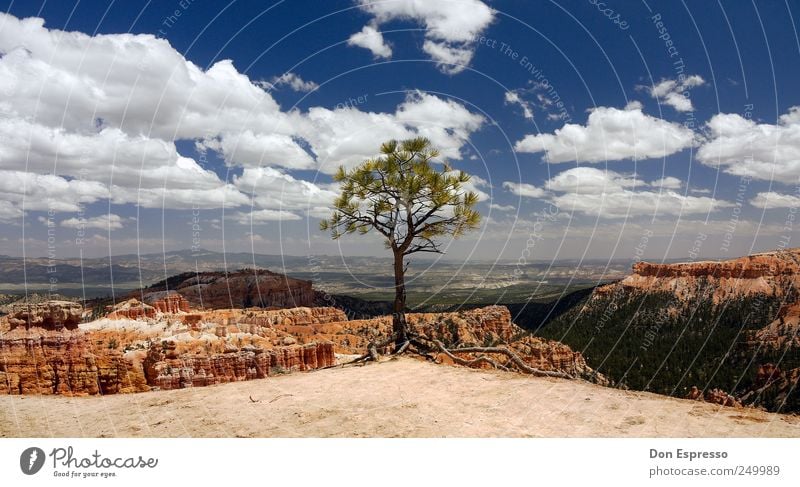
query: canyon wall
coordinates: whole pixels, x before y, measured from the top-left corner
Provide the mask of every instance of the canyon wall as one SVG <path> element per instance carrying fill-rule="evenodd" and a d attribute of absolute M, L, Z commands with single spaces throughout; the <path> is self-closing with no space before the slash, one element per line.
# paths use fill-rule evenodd
<path fill-rule="evenodd" d="M 7 318 L 8 322 L 12 328 L 21 327 L 27 328 L 62 329 L 76 329 L 82 318 L 83 308 L 80 304 L 70 301 L 44 301 L 46 302 L 18 304 L 13 305 Z"/>
<path fill-rule="evenodd" d="M 35 304 L 21 305 L 6 317 L 10 330 L 0 336 L 0 393 L 15 394 L 48 394 L 85 395 L 143 391 L 148 389 L 143 374 L 128 361 L 119 350 L 95 347 L 90 333 L 77 329 L 84 309 L 79 304 L 67 301 L 51 301 Z"/>
<path fill-rule="evenodd" d="M 9 332 L 0 339 L 0 393 L 15 394 L 47 394 L 80 395 L 109 394 L 148 390 L 143 374 L 135 369 L 118 350 L 94 350 L 89 335 L 80 331 L 55 332 L 40 329 L 21 332 Z"/>
<path fill-rule="evenodd" d="M 148 353 L 143 365 L 148 384 L 163 389 L 172 389 L 213 385 L 223 383 L 264 378 L 268 376 L 295 371 L 306 371 L 335 365 L 335 359 L 332 343 L 314 343 L 301 346 L 283 347 L 268 349 L 250 346 L 240 349 L 232 348 L 221 354 L 207 355 L 177 354 L 175 342 L 165 342 L 160 344 L 153 344 Z"/>
<path fill-rule="evenodd" d="M 788 250 L 757 254 L 721 262 L 712 262 L 708 261 L 670 264 L 657 264 L 645 262 L 635 263 L 632 268 L 632 274 L 618 282 L 597 288 L 596 295 L 602 296 L 625 290 L 636 290 L 644 292 L 662 292 L 671 293 L 682 299 L 686 300 L 708 295 L 715 303 L 746 296 L 763 295 L 781 298 L 800 288 L 800 249 Z"/>
<path fill-rule="evenodd" d="M 349 357 L 363 353 L 369 342 L 382 340 L 391 334 L 391 316 L 362 320 L 349 320 L 343 311 L 330 307 L 298 307 L 274 309 L 256 307 L 199 309 L 192 306 L 193 288 L 204 301 L 220 289 L 219 275 L 204 273 L 199 285 L 190 278 L 175 278 L 169 283 L 178 289 L 146 291 L 141 299 L 132 298 L 106 308 L 107 316 L 91 322 L 80 324 L 84 309 L 75 303 L 54 301 L 21 308 L 5 319 L 10 330 L 0 335 L 0 392 L 12 394 L 102 394 L 206 386 L 229 382 L 256 379 L 287 372 L 312 370 L 335 365 L 337 353 Z M 452 313 L 411 313 L 407 315 L 410 326 L 418 335 L 441 341 L 449 347 L 474 346 L 504 346 L 514 350 L 528 365 L 547 371 L 559 371 L 600 382 L 604 379 L 587 366 L 583 356 L 562 343 L 529 336 L 512 322 L 510 312 L 503 305 Z M 249 281 L 253 276 L 245 274 L 231 284 L 234 291 Z M 264 274 L 264 283 L 284 279 L 281 275 Z M 275 296 L 294 296 L 291 286 L 272 289 L 289 293 Z M 445 354 L 434 354 L 438 362 L 450 362 Z M 499 363 L 506 358 L 497 355 Z"/>

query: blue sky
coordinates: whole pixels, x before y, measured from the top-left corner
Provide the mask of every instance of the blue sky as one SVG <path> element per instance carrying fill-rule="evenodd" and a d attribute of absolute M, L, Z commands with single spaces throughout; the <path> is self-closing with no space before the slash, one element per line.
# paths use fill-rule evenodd
<path fill-rule="evenodd" d="M 547 1 L 431 1 L 225 2 L 163 1 L 1 2 L 0 27 L 0 104 L 5 122 L 0 134 L 0 253 L 12 255 L 101 255 L 192 248 L 265 253 L 382 255 L 378 239 L 353 237 L 334 242 L 316 228 L 334 192 L 329 173 L 339 164 L 354 165 L 389 137 L 422 134 L 438 143 L 453 166 L 473 174 L 485 219 L 481 230 L 447 246 L 454 259 L 693 258 L 722 257 L 790 246 L 800 193 L 800 113 L 791 109 L 800 105 L 800 44 L 795 23 L 800 10 L 787 2 Z"/>

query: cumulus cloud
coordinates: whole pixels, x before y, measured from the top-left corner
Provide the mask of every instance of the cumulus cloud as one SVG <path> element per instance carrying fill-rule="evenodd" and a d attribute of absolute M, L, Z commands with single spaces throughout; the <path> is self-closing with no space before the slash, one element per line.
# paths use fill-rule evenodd
<path fill-rule="evenodd" d="M 708 139 L 697 151 L 696 159 L 705 165 L 721 168 L 727 173 L 739 176 L 747 176 L 755 179 L 797 182 L 800 177 L 800 106 L 790 107 L 786 114 L 780 116 L 777 124 L 759 123 L 736 114 L 720 114 L 713 116 L 706 125 L 708 132 Z"/>
<path fill-rule="evenodd" d="M 316 163 L 310 154 L 299 145 L 297 141 L 288 135 L 269 133 L 255 133 L 249 129 L 238 133 L 226 133 L 218 137 L 203 140 L 197 143 L 197 147 L 202 150 L 210 149 L 224 155 L 224 159 L 229 166 L 258 167 L 266 165 L 294 169 L 310 169 L 315 167 Z"/>
<path fill-rule="evenodd" d="M 661 192 L 624 190 L 618 193 L 603 193 L 588 195 L 569 193 L 553 197 L 553 203 L 564 211 L 575 211 L 604 218 L 620 218 L 650 215 L 706 214 L 732 205 L 727 202 L 706 197 L 685 196 L 673 191 Z"/>
<path fill-rule="evenodd" d="M 559 173 L 546 182 L 545 186 L 548 190 L 581 194 L 596 194 L 606 192 L 619 192 L 625 189 L 644 185 L 645 183 L 632 176 L 625 176 L 616 172 L 586 167 L 579 167 Z"/>
<path fill-rule="evenodd" d="M 252 199 L 230 184 L 224 184 L 210 189 L 172 188 L 168 186 L 159 188 L 134 188 L 111 185 L 111 203 L 120 205 L 131 204 L 144 208 L 156 208 L 182 210 L 229 208 L 249 204 Z"/>
<path fill-rule="evenodd" d="M 348 45 L 360 47 L 367 49 L 372 52 L 374 58 L 391 58 L 392 54 L 392 49 L 385 41 L 381 32 L 377 30 L 375 26 L 371 25 L 365 25 L 361 31 L 353 34 L 348 40 Z"/>
<path fill-rule="evenodd" d="M 429 137 L 447 158 L 458 158 L 471 133 L 479 129 L 485 120 L 456 102 L 423 93 L 412 93 L 391 113 L 366 112 L 350 107 L 283 111 L 261 83 L 252 81 L 225 59 L 204 70 L 182 56 L 166 40 L 143 34 L 115 34 L 91 35 L 47 29 L 42 18 L 19 19 L 0 12 L 0 112 L 0 167 L 12 173 L 4 182 L 14 185 L 0 196 L 0 216 L 4 221 L 22 216 L 24 210 L 78 211 L 85 204 L 108 198 L 114 204 L 136 204 L 143 207 L 175 209 L 235 207 L 252 203 L 268 205 L 257 209 L 277 210 L 281 199 L 295 211 L 303 210 L 288 191 L 277 197 L 272 188 L 243 190 L 242 183 L 226 181 L 204 163 L 209 150 L 222 157 L 234 175 L 244 168 L 241 181 L 247 180 L 247 169 L 268 167 L 276 179 L 286 176 L 302 190 L 299 196 L 326 194 L 309 198 L 317 215 L 329 202 L 329 196 L 320 185 L 291 178 L 287 171 L 312 169 L 332 174 L 340 164 L 352 165 L 377 154 L 379 141 L 423 135 Z M 304 91 L 317 85 L 288 72 L 274 79 L 273 83 Z M 175 142 L 181 141 L 193 142 L 200 155 L 197 159 L 180 153 Z"/>
<path fill-rule="evenodd" d="M 349 43 L 370 49 L 376 57 L 391 57 L 391 51 L 376 28 L 384 23 L 395 20 L 408 20 L 421 24 L 425 27 L 425 39 L 422 49 L 434 60 L 441 71 L 448 74 L 455 74 L 465 70 L 474 55 L 474 40 L 493 20 L 495 12 L 481 0 L 401 0 L 385 2 L 375 2 L 371 0 L 356 0 L 361 9 L 373 16 L 371 22 L 360 32 L 351 37 Z"/>
<path fill-rule="evenodd" d="M 63 177 L 51 174 L 37 174 L 31 172 L 0 170 L 0 198 L 9 205 L 17 209 L 16 213 L 8 209 L 2 213 L 22 216 L 22 210 L 71 212 L 80 210 L 82 204 L 92 203 L 109 197 L 109 192 L 106 186 L 98 182 L 73 179 L 69 180 Z"/>
<path fill-rule="evenodd" d="M 333 110 L 320 107 L 310 109 L 307 116 L 310 126 L 303 131 L 304 138 L 309 141 L 317 157 L 318 166 L 321 171 L 330 174 L 335 172 L 339 165 L 351 167 L 370 157 L 377 156 L 377 141 L 408 138 L 419 135 L 428 137 L 445 158 L 457 159 L 462 157 L 461 149 L 467 142 L 471 133 L 481 127 L 485 120 L 482 116 L 472 113 L 461 104 L 425 93 L 411 92 L 394 114 L 384 113 L 364 112 L 352 107 L 341 107 Z"/>
<path fill-rule="evenodd" d="M 310 182 L 296 179 L 292 176 L 268 167 L 260 167 L 258 168 L 245 168 L 241 176 L 234 178 L 234 184 L 239 191 L 249 194 L 258 206 L 265 209 L 282 210 L 305 210 L 322 207 L 330 207 L 337 193 Z"/>
<path fill-rule="evenodd" d="M 691 75 L 682 77 L 677 80 L 665 79 L 650 87 L 640 87 L 647 90 L 652 98 L 657 99 L 661 102 L 672 107 L 677 111 L 682 112 L 694 111 L 694 107 L 689 96 L 689 89 L 704 85 L 705 81 L 700 75 Z"/>
<path fill-rule="evenodd" d="M 783 194 L 775 192 L 762 192 L 757 194 L 754 198 L 750 200 L 750 204 L 757 207 L 766 209 L 785 208 L 796 208 L 800 207 L 800 194 L 790 195 L 792 194 Z"/>
<path fill-rule="evenodd" d="M 498 211 L 503 212 L 513 211 L 517 209 L 515 206 L 511 205 L 502 205 L 494 203 L 490 203 L 489 206 L 490 209 Z"/>
<path fill-rule="evenodd" d="M 266 87 L 273 89 L 283 86 L 287 86 L 293 90 L 299 92 L 308 92 L 318 89 L 319 85 L 312 81 L 304 81 L 297 73 L 288 72 L 273 78 L 270 82 L 266 83 Z"/>
<path fill-rule="evenodd" d="M 650 184 L 655 188 L 670 189 L 678 190 L 683 187 L 683 183 L 680 179 L 673 177 L 666 177 L 654 181 Z"/>
<path fill-rule="evenodd" d="M 11 201 L 0 200 L 0 222 L 4 223 L 8 223 L 13 222 L 19 219 L 23 216 L 23 212 L 20 207 L 16 206 Z"/>
<path fill-rule="evenodd" d="M 604 171 L 596 168 L 578 167 L 559 173 L 545 183 L 545 187 L 554 194 L 549 200 L 563 211 L 572 211 L 605 218 L 619 218 L 652 215 L 706 214 L 731 205 L 730 203 L 707 197 L 686 196 L 671 190 L 664 191 L 661 180 L 648 183 L 631 176 L 627 176 L 613 171 Z"/>
<path fill-rule="evenodd" d="M 93 217 L 85 218 L 69 218 L 61 221 L 59 225 L 66 228 L 81 229 L 91 229 L 114 230 L 123 228 L 123 219 L 118 215 L 109 213 Z"/>
<path fill-rule="evenodd" d="M 696 145 L 697 137 L 693 131 L 681 125 L 642 113 L 641 104 L 634 102 L 622 109 L 607 107 L 599 107 L 591 110 L 586 125 L 566 124 L 552 134 L 542 134 L 528 135 L 514 145 L 518 152 L 534 153 L 545 152 L 544 158 L 549 163 L 559 163 L 572 161 L 590 163 L 630 159 L 638 160 L 664 157 Z"/>
<path fill-rule="evenodd" d="M 505 181 L 502 186 L 513 194 L 523 197 L 534 198 L 540 198 L 546 195 L 546 191 L 543 189 L 530 184 Z"/>

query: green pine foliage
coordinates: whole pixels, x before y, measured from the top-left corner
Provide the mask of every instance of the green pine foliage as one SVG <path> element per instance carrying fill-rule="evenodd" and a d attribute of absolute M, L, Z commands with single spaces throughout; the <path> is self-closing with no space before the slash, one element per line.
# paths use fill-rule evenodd
<path fill-rule="evenodd" d="M 692 386 L 707 390 L 717 388 L 730 392 L 748 390 L 752 385 L 759 364 L 780 361 L 782 369 L 800 366 L 800 355 L 796 351 L 786 354 L 765 353 L 757 347 L 745 346 L 748 333 L 773 321 L 784 301 L 771 296 L 759 295 L 729 300 L 716 304 L 708 297 L 687 301 L 677 300 L 672 293 L 647 293 L 627 291 L 614 295 L 590 297 L 538 330 L 537 335 L 562 342 L 583 353 L 589 365 L 607 376 L 616 386 L 684 397 Z"/>

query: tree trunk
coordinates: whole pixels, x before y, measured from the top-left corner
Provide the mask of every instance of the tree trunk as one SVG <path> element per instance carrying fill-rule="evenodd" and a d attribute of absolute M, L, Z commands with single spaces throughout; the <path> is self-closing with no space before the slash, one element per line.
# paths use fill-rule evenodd
<path fill-rule="evenodd" d="M 393 309 L 393 332 L 395 336 L 395 342 L 397 347 L 403 346 L 408 339 L 408 329 L 405 312 L 406 304 L 406 294 L 404 274 L 403 252 L 396 252 L 394 256 L 395 292 L 395 297 Z"/>

